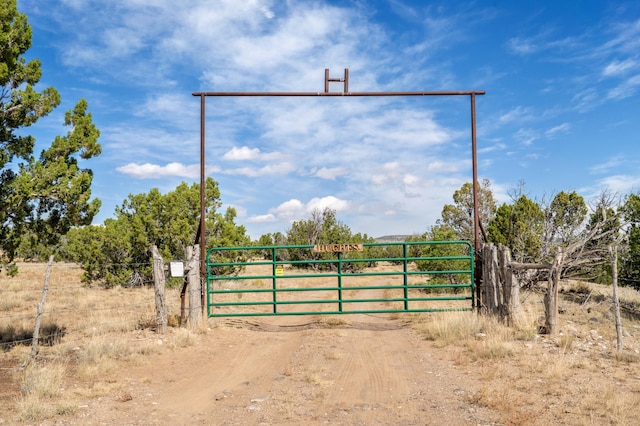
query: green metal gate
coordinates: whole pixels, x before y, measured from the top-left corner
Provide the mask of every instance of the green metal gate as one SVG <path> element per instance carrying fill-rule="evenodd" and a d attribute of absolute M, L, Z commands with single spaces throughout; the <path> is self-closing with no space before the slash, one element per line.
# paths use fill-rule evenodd
<path fill-rule="evenodd" d="M 209 248 L 206 258 L 206 285 L 208 317 L 380 313 L 449 311 L 454 310 L 472 310 L 474 306 L 474 253 L 471 244 L 465 241 L 423 241 L 351 244 L 232 247 Z"/>

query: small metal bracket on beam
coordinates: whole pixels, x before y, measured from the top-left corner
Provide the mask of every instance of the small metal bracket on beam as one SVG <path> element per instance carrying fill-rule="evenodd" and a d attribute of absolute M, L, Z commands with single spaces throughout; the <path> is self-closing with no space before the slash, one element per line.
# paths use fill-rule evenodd
<path fill-rule="evenodd" d="M 329 83 L 332 82 L 343 82 L 344 84 L 343 93 L 347 93 L 350 91 L 348 89 L 349 70 L 348 68 L 345 68 L 344 73 L 344 77 L 342 78 L 331 78 L 329 73 L 329 69 L 327 67 L 325 70 L 325 80 L 324 91 L 325 93 L 329 93 Z"/>

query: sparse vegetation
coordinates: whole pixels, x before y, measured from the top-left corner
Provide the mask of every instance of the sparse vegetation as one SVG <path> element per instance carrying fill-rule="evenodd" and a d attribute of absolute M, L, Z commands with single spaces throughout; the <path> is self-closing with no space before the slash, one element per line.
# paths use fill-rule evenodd
<path fill-rule="evenodd" d="M 557 413 L 551 416 L 563 424 L 566 416 L 571 416 L 570 424 L 606 423 L 611 424 L 631 424 L 638 421 L 635 408 L 640 401 L 638 384 L 628 379 L 640 370 L 640 340 L 638 336 L 639 325 L 636 318 L 628 318 L 625 326 L 627 338 L 623 352 L 615 351 L 614 323 L 610 312 L 612 308 L 611 290 L 609 286 L 570 281 L 564 283 L 560 332 L 554 337 L 540 335 L 535 332 L 541 310 L 541 294 L 534 292 L 526 293 L 519 325 L 513 328 L 506 327 L 496 319 L 466 312 L 435 314 L 414 317 L 415 327 L 422 335 L 447 351 L 458 364 L 464 367 L 471 366 L 480 370 L 482 386 L 479 392 L 471 396 L 471 401 L 503 412 L 505 424 L 542 424 L 548 421 L 550 412 Z M 629 305 L 640 296 L 637 291 L 627 288 L 623 298 Z M 599 385 L 583 386 L 582 383 L 595 381 L 604 385 L 604 390 Z"/>
<path fill-rule="evenodd" d="M 508 327 L 491 317 L 460 311 L 426 314 L 393 315 L 395 321 L 408 319 L 417 332 L 463 369 L 478 375 L 482 383 L 479 391 L 469 396 L 470 403 L 486 406 L 501 413 L 508 424 L 536 424 L 536 418 L 549 419 L 547 412 L 566 407 L 576 419 L 605 421 L 614 424 L 629 424 L 635 420 L 633 408 L 638 402 L 635 379 L 640 363 L 640 325 L 632 315 L 625 318 L 626 341 L 623 352 L 614 351 L 613 323 L 610 317 L 611 287 L 577 281 L 563 281 L 561 291 L 560 333 L 555 337 L 537 335 L 538 319 L 542 312 L 542 293 L 528 292 L 522 295 L 523 309 L 516 327 Z M 152 362 L 153 357 L 168 351 L 183 350 L 199 346 L 201 333 L 209 333 L 205 325 L 194 330 L 183 328 L 171 328 L 166 336 L 157 336 L 152 329 L 152 292 L 146 288 L 88 288 L 80 285 L 81 268 L 58 264 L 51 277 L 48 312 L 59 312 L 56 324 L 67 332 L 51 346 L 43 347 L 39 358 L 26 369 L 18 370 L 11 376 L 16 385 L 12 405 L 15 409 L 14 420 L 30 423 L 78 415 L 78 399 L 108 398 L 125 403 L 133 395 L 115 377 L 124 364 L 144 366 Z M 20 274 L 16 278 L 0 277 L 0 291 L 13 308 L 3 314 L 11 315 L 12 322 L 0 317 L 0 329 L 6 333 L 13 327 L 26 331 L 31 328 L 37 297 L 27 298 L 25 294 L 38 293 L 45 265 L 20 265 Z M 28 346 L 12 345 L 5 348 L 5 359 L 13 359 L 13 366 L 19 366 L 28 355 Z M 333 385 L 321 370 L 312 370 L 304 377 L 321 392 Z M 321 318 L 329 332 L 340 334 L 351 317 L 335 317 Z M 623 287 L 620 297 L 626 306 L 637 306 L 640 296 L 636 290 Z M 338 362 L 349 354 L 328 347 L 323 356 L 327 362 Z M 605 394 L 583 383 L 603 379 Z M 558 400 L 557 405 L 549 406 L 540 402 L 540 398 Z M 608 376 L 622 387 L 618 393 L 609 383 Z M 284 366 L 282 375 L 292 376 L 291 366 Z M 180 308 L 175 304 L 169 308 L 175 313 Z M 174 301 L 179 300 L 175 289 Z"/>

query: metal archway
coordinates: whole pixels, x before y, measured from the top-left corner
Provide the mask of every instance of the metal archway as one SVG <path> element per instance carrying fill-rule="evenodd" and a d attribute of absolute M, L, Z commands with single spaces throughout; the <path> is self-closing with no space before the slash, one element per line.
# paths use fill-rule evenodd
<path fill-rule="evenodd" d="M 387 92 L 349 92 L 349 69 L 345 68 L 343 77 L 337 78 L 330 77 L 329 69 L 325 69 L 324 92 L 193 92 L 192 96 L 200 98 L 200 211 L 199 238 L 201 247 L 200 254 L 200 277 L 202 283 L 206 278 L 206 252 L 205 219 L 205 103 L 206 97 L 364 97 L 413 96 L 470 96 L 471 118 L 472 174 L 474 221 L 474 250 L 476 258 L 476 269 L 479 264 L 477 260 L 480 244 L 480 226 L 478 202 L 477 161 L 476 134 L 476 95 L 484 95 L 486 91 L 409 91 Z M 330 82 L 338 82 L 343 83 L 343 92 L 330 92 Z M 476 290 L 479 296 L 480 287 L 476 282 Z M 204 291 L 202 297 L 202 307 L 204 311 Z M 479 274 L 476 274 L 476 281 L 479 280 Z M 478 296 L 476 300 L 478 304 L 480 299 Z"/>

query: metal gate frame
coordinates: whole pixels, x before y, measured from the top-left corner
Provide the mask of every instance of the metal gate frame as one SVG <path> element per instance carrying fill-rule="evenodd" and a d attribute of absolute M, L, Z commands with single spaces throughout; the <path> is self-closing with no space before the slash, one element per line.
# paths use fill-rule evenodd
<path fill-rule="evenodd" d="M 476 109 L 475 105 L 476 95 L 484 95 L 486 91 L 410 91 L 388 92 L 349 92 L 349 69 L 345 68 L 343 78 L 331 78 L 327 67 L 324 78 L 324 92 L 193 92 L 191 96 L 200 97 L 200 219 L 198 238 L 201 244 L 200 275 L 202 283 L 207 279 L 206 259 L 205 210 L 205 99 L 209 97 L 369 97 L 406 96 L 469 96 L 471 105 L 471 132 L 473 205 L 474 237 L 473 246 L 477 257 L 480 249 L 480 234 L 481 230 L 479 217 L 478 194 L 476 134 Z M 329 87 L 331 82 L 343 82 L 343 92 L 330 92 Z M 477 296 L 479 296 L 480 289 L 479 282 L 480 272 L 475 273 Z M 203 291 L 202 298 L 202 309 L 204 310 L 205 303 Z M 476 257 L 476 268 L 480 263 L 480 259 Z M 476 297 L 479 309 L 480 297 Z"/>
<path fill-rule="evenodd" d="M 336 251 L 326 250 L 315 259 L 292 259 L 286 254 L 293 250 L 302 251 L 313 250 L 319 246 L 308 245 L 274 246 L 224 247 L 213 248 L 207 251 L 207 316 L 214 317 L 383 313 L 461 311 L 474 309 L 475 302 L 474 281 L 474 249 L 468 241 L 421 241 L 413 242 L 375 243 L 331 245 L 324 246 L 337 246 Z M 394 262 L 398 267 L 396 271 L 349 270 L 345 265 L 362 263 L 369 264 L 379 262 Z M 375 248 L 399 247 L 400 256 L 367 258 L 363 255 Z M 364 298 L 349 296 L 352 292 L 380 290 L 396 294 L 392 297 L 380 297 L 379 293 Z M 443 256 L 429 255 L 429 249 L 443 244 L 453 247 L 453 253 Z M 457 276 L 456 282 L 442 283 L 430 283 L 431 278 L 438 275 Z M 376 283 L 376 278 L 402 277 L 402 284 Z M 374 277 L 363 285 L 350 285 L 347 281 L 355 277 Z M 301 286 L 296 279 L 323 280 L 323 284 L 311 286 Z M 418 262 L 430 262 L 431 270 L 418 270 L 409 266 Z M 260 265 L 269 266 L 270 274 L 258 273 L 247 270 Z M 330 271 L 311 272 L 299 268 L 303 266 L 325 267 Z M 353 256 L 345 246 L 358 246 L 362 255 Z M 299 298 L 298 294 L 308 294 L 314 291 L 319 297 Z M 317 310 L 304 310 L 309 305 L 317 306 Z M 419 282 L 409 282 L 411 277 L 417 277 Z M 363 309 L 356 309 L 363 304 L 369 304 Z M 464 306 L 463 301 L 471 302 L 469 306 Z M 265 280 L 271 283 L 270 287 L 264 284 Z M 440 306 L 450 302 L 453 306 Z M 253 309 L 248 312 L 238 309 Z M 235 256 L 238 260 L 228 260 Z"/>

